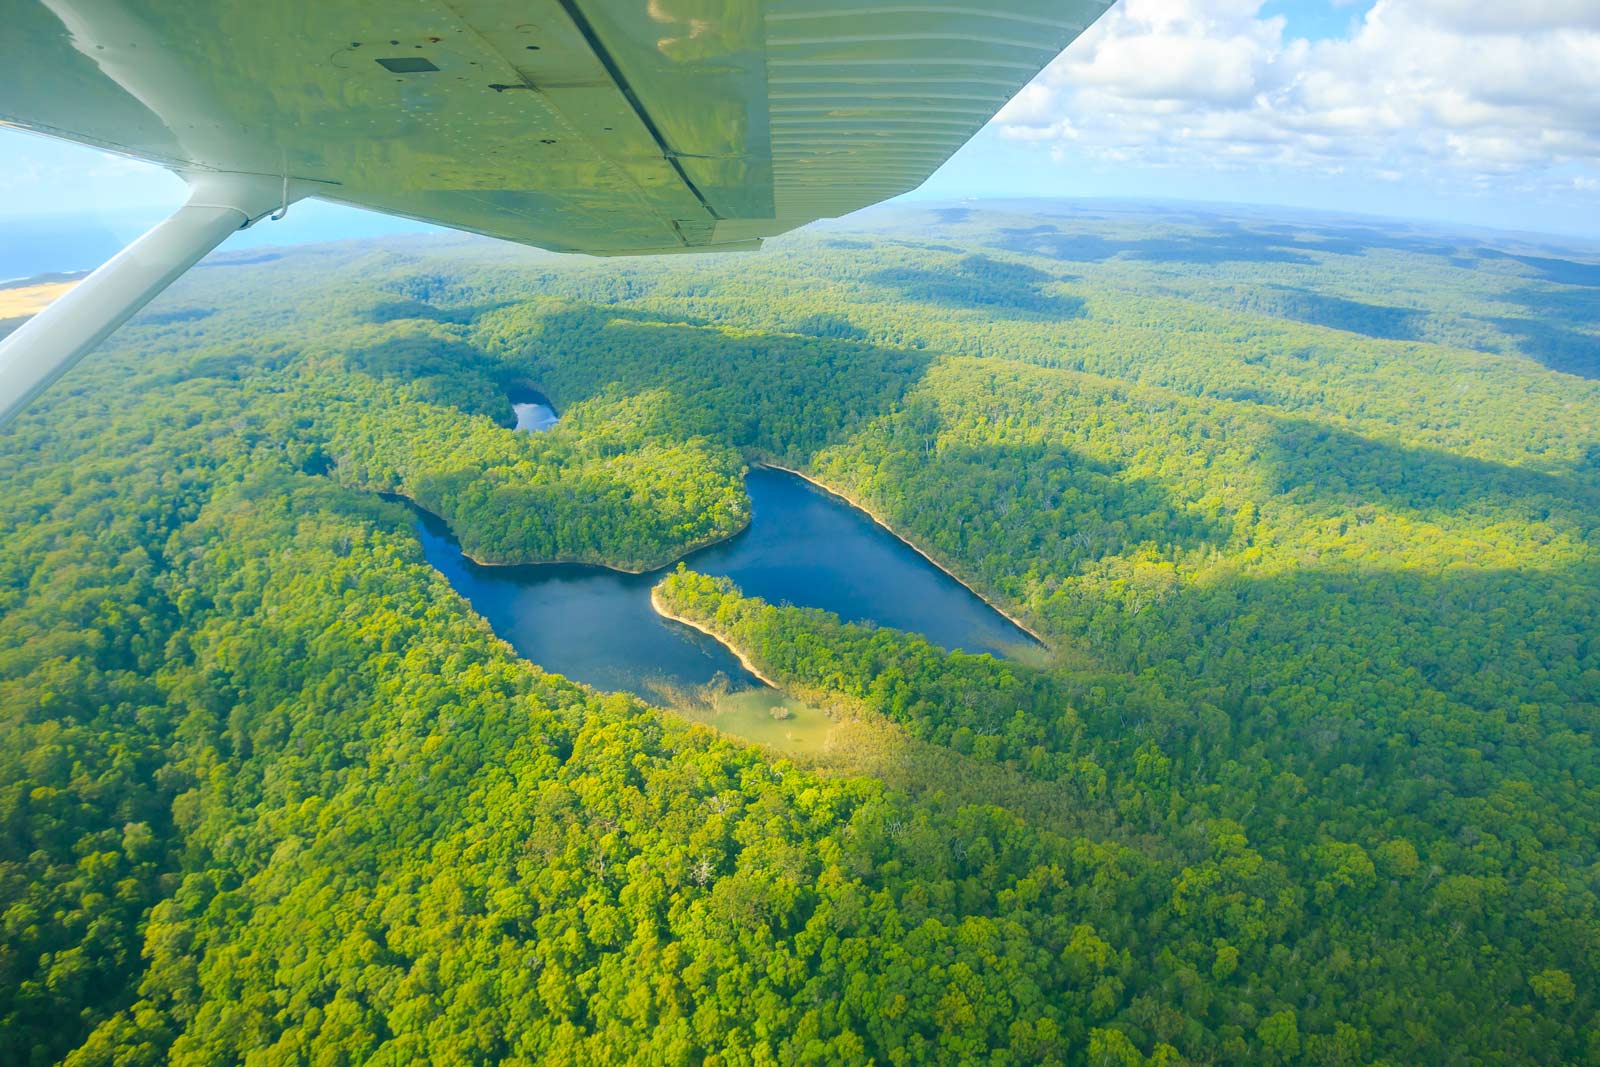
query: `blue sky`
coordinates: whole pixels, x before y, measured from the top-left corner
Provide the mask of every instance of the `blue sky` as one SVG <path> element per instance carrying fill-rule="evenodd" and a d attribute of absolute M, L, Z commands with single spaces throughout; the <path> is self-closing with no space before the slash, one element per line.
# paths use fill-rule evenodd
<path fill-rule="evenodd" d="M 1600 238 L 1600 0 L 1122 0 L 913 196 L 1116 196 L 1279 204 Z M 177 205 L 182 183 L 157 168 L 17 132 L 0 129 L 0 224 L 59 215 L 92 214 L 120 233 Z M 256 238 L 278 242 L 415 229 L 417 225 L 325 206 L 298 205 L 287 222 Z"/>
<path fill-rule="evenodd" d="M 1271 0 L 1261 6 L 1258 15 L 1262 18 L 1284 17 L 1288 35 L 1315 41 L 1348 37 L 1374 5 L 1371 0 L 1336 3 L 1326 0 Z"/>

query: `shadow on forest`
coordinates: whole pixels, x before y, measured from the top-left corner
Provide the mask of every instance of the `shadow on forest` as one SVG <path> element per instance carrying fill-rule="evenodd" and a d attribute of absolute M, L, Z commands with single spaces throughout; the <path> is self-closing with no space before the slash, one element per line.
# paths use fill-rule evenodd
<path fill-rule="evenodd" d="M 1400 251 L 1423 255 L 1448 258 L 1457 256 L 1461 250 L 1460 245 L 1443 242 L 1438 239 L 1414 235 L 1392 233 L 1370 227 L 1347 227 L 1326 229 L 1315 227 L 1300 229 L 1283 227 L 1276 230 L 1289 237 L 1288 244 L 1306 250 L 1353 256 L 1361 256 L 1374 249 Z M 1310 239 L 1301 236 L 1309 232 L 1314 236 Z"/>
<path fill-rule="evenodd" d="M 197 264 L 197 269 L 231 268 L 258 265 L 274 262 L 284 258 L 281 252 L 267 252 L 252 254 L 248 252 L 214 255 L 207 257 Z"/>
<path fill-rule="evenodd" d="M 1052 224 L 998 229 L 1003 237 L 996 247 L 1068 261 L 1101 262 L 1119 255 L 1137 261 L 1200 264 L 1247 262 L 1315 264 L 1309 252 L 1359 256 L 1377 248 L 1440 257 L 1458 257 L 1462 247 L 1427 236 L 1391 233 L 1374 228 L 1271 225 L 1246 226 L 1223 218 L 1201 214 L 1182 216 L 1197 225 L 1208 227 L 1213 233 L 1151 238 L 1109 238 L 1097 234 L 1067 232 Z"/>
<path fill-rule="evenodd" d="M 1552 570 L 1452 568 L 1439 572 L 1454 554 L 1446 552 L 1407 568 L 1302 568 L 1269 578 L 1237 577 L 1188 589 L 1151 607 L 1135 624 L 1143 639 L 1128 642 L 1142 665 L 1164 662 L 1209 691 L 1230 716 L 1240 744 L 1267 743 L 1269 758 L 1333 772 L 1342 767 L 1365 767 L 1369 787 L 1381 790 L 1397 758 L 1445 781 L 1487 773 L 1503 756 L 1508 774 L 1514 762 L 1535 755 L 1549 772 L 1580 773 L 1595 783 L 1596 765 L 1584 744 L 1536 744 L 1529 739 L 1563 729 L 1586 735 L 1592 728 L 1592 708 L 1600 698 L 1600 587 L 1600 567 L 1590 565 Z M 1506 716 L 1532 708 L 1541 728 L 1520 738 L 1505 729 Z M 1449 730 L 1441 730 L 1441 697 L 1488 714 L 1457 716 Z M 1497 760 L 1461 761 L 1457 747 L 1477 748 L 1505 746 Z M 1305 684 L 1307 678 L 1338 680 L 1320 690 Z"/>
<path fill-rule="evenodd" d="M 1314 422 L 1284 419 L 1277 422 L 1275 435 L 1263 458 L 1276 492 L 1305 499 L 1343 512 L 1375 504 L 1422 514 L 1463 511 L 1487 501 L 1512 501 L 1521 505 L 1526 521 L 1562 520 L 1585 521 L 1600 505 L 1600 478 L 1552 474 L 1464 457 L 1440 450 L 1391 444 Z"/>
<path fill-rule="evenodd" d="M 921 251 L 931 251 L 962 255 L 968 254 L 969 250 L 955 245 L 926 241 L 893 240 L 895 241 L 885 241 L 884 244 Z"/>
<path fill-rule="evenodd" d="M 1497 294 L 1499 299 L 1519 304 L 1543 318 L 1557 319 L 1576 326 L 1600 327 L 1600 300 L 1593 294 L 1572 288 L 1554 289 L 1526 286 L 1504 294 Z"/>
<path fill-rule="evenodd" d="M 1357 333 L 1373 338 L 1391 340 L 1421 340 L 1420 324 L 1427 319 L 1427 312 L 1419 309 L 1373 304 L 1332 296 L 1301 288 L 1279 285 L 1268 285 L 1255 290 L 1244 306 L 1249 310 L 1308 324 Z"/>
<path fill-rule="evenodd" d="M 819 312 L 808 316 L 787 325 L 790 332 L 816 337 L 855 341 L 864 340 L 868 335 L 865 330 L 857 326 L 845 316 L 830 312 Z"/>
<path fill-rule="evenodd" d="M 1552 370 L 1591 379 L 1600 379 L 1600 337 L 1564 326 L 1532 319 L 1503 317 L 1486 320 L 1498 329 L 1514 338 L 1521 353 Z"/>
<path fill-rule="evenodd" d="M 462 371 L 480 371 L 494 367 L 493 361 L 475 346 L 441 336 L 434 332 L 418 332 L 386 337 L 370 345 L 345 347 L 340 350 L 340 357 L 346 369 L 380 379 L 411 380 Z"/>
<path fill-rule="evenodd" d="M 1281 237 L 1243 232 L 1221 235 L 1187 235 L 1174 237 L 1117 239 L 1091 234 L 1064 233 L 1051 226 L 1036 226 L 1023 229 L 1001 229 L 1003 236 L 995 246 L 1004 250 L 1070 262 L 1102 262 L 1119 256 L 1138 261 L 1204 264 L 1243 262 L 1311 264 L 1317 262 L 1302 253 L 1283 246 L 1294 242 Z"/>
<path fill-rule="evenodd" d="M 142 313 L 133 321 L 133 325 L 169 325 L 196 322 L 208 318 L 216 313 L 216 309 L 208 307 L 187 307 L 167 310 L 161 309 Z"/>
<path fill-rule="evenodd" d="M 1532 313 L 1535 318 L 1501 317 L 1486 320 L 1501 331 L 1515 338 L 1522 353 L 1551 369 L 1593 379 L 1600 378 L 1600 332 L 1588 333 L 1583 329 L 1600 331 L 1600 298 L 1582 289 L 1553 290 L 1527 286 L 1504 295 L 1503 299 L 1520 304 Z"/>
<path fill-rule="evenodd" d="M 508 427 L 515 424 L 505 367 L 476 346 L 423 329 L 415 332 L 392 335 L 368 345 L 341 348 L 338 359 L 345 371 L 379 380 L 424 402 L 455 407 L 470 414 L 488 415 Z"/>
<path fill-rule="evenodd" d="M 722 330 L 714 326 L 612 308 L 565 309 L 538 318 L 536 329 L 517 323 L 518 346 L 502 370 L 537 386 L 564 409 L 611 390 L 630 395 L 663 390 L 670 398 L 670 409 L 659 413 L 678 434 L 728 441 L 740 447 L 795 460 L 845 438 L 869 420 L 891 412 L 923 377 L 932 357 L 925 352 L 874 345 L 845 336 L 855 328 L 839 316 L 817 315 L 802 323 L 808 334 Z"/>
<path fill-rule="evenodd" d="M 365 313 L 368 321 L 379 324 L 405 320 L 421 320 L 445 324 L 462 324 L 471 323 L 484 314 L 515 303 L 512 299 L 476 304 L 444 307 L 412 298 L 401 298 L 376 303 Z"/>
<path fill-rule="evenodd" d="M 1061 319 L 1083 317 L 1086 302 L 1080 297 L 1047 292 L 1044 287 L 1062 279 L 1033 267 L 991 259 L 981 254 L 965 256 L 950 268 L 937 270 L 906 266 L 881 269 L 867 276 L 867 282 L 897 290 L 907 299 L 949 307 L 989 311 L 1018 311 Z"/>
<path fill-rule="evenodd" d="M 1509 253 L 1489 248 L 1480 248 L 1473 251 L 1479 259 L 1509 259 L 1535 270 L 1539 279 L 1560 284 L 1585 288 L 1600 288 L 1600 263 L 1596 263 Z"/>
<path fill-rule="evenodd" d="M 904 497 L 936 502 L 937 515 L 898 515 L 908 529 L 942 529 L 935 542 L 958 547 L 961 555 L 988 555 L 974 541 L 987 539 L 989 527 L 1003 527 L 1007 543 L 1015 544 L 1018 530 L 1031 534 L 1026 557 L 1058 559 L 1071 568 L 1149 543 L 1168 554 L 1226 542 L 1233 534 L 1232 526 L 1185 505 L 1162 483 L 1130 474 L 1121 466 L 1054 443 L 1030 442 L 944 447 L 935 458 L 917 463 L 917 444 L 934 428 L 925 422 L 919 427 L 919 404 L 907 409 L 900 431 L 901 457 L 893 478 L 908 485 Z"/>

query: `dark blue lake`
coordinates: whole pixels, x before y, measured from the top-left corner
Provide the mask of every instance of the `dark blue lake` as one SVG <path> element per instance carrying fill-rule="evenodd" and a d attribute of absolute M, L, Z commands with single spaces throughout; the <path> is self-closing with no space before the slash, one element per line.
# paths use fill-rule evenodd
<path fill-rule="evenodd" d="M 961 584 L 937 568 L 858 509 L 786 472 L 759 468 L 747 474 L 746 485 L 754 507 L 751 525 L 734 539 L 691 553 L 685 560 L 695 571 L 732 578 L 746 594 L 774 603 L 823 608 L 846 619 L 920 632 L 942 647 L 1006 655 L 1039 650 L 1038 643 Z M 650 606 L 649 591 L 662 574 L 629 575 L 593 566 L 557 565 L 488 568 L 465 559 L 443 523 L 424 515 L 418 522 L 426 556 L 521 655 L 549 670 L 606 690 L 627 690 L 658 701 L 663 691 L 652 680 L 680 687 L 704 685 L 721 672 L 737 686 L 758 684 L 725 647 L 689 628 L 661 619 Z"/>

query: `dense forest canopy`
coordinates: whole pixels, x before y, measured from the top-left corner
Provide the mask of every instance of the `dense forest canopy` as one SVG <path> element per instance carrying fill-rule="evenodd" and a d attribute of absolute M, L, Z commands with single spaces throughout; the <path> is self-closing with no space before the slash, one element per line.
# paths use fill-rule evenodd
<path fill-rule="evenodd" d="M 0 1060 L 8 1064 L 1418 1064 L 1600 1063 L 1600 254 L 1368 222 L 1048 202 L 895 209 L 785 237 L 761 255 L 591 262 L 454 237 L 324 246 L 209 259 L 0 436 Z M 805 761 L 742 744 L 625 695 L 596 693 L 518 659 L 425 562 L 398 493 L 442 516 L 477 559 L 658 567 L 749 522 L 741 470 L 754 461 L 790 465 L 851 496 L 1048 640 L 1048 664 L 951 653 L 912 635 L 752 599 L 726 581 L 676 570 L 657 589 L 663 602 L 722 636 L 781 682 L 894 741 L 856 759 Z M 547 434 L 514 433 L 508 395 L 536 387 L 564 416 Z"/>

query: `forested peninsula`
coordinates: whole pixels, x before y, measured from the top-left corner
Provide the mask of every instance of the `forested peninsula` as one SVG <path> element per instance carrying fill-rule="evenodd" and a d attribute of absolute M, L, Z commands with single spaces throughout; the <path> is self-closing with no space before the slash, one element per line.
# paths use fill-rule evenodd
<path fill-rule="evenodd" d="M 776 240 L 761 255 L 592 262 L 449 236 L 212 256 L 0 434 L 0 1062 L 19 1065 L 438 1064 L 1534 1065 L 1600 1063 L 1600 323 L 1593 298 L 1600 254 L 1393 224 L 1050 203 L 898 208 Z M 1037 664 L 947 650 L 916 634 L 759 599 L 688 567 L 664 575 L 655 595 L 667 610 L 723 636 L 765 675 L 881 724 L 872 753 L 807 760 L 744 744 L 627 694 L 597 692 L 520 658 L 426 560 L 402 494 L 445 520 L 474 558 L 499 563 L 580 560 L 641 571 L 749 523 L 742 471 L 759 462 L 800 469 L 863 507 L 1041 635 L 1050 650 Z M 563 412 L 547 433 L 515 432 L 508 397 L 533 386 Z"/>

